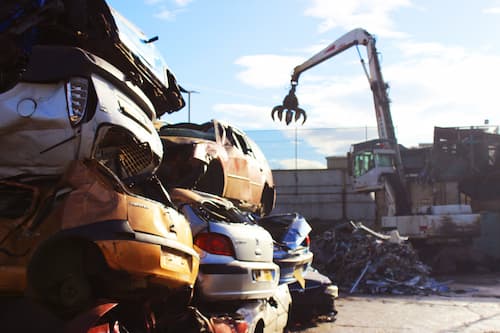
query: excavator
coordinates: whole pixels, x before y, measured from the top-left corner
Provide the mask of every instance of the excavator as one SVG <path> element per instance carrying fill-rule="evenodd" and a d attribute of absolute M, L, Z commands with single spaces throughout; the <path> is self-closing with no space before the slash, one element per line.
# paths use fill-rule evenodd
<path fill-rule="evenodd" d="M 275 106 L 270 114 L 273 119 L 285 120 L 286 124 L 303 119 L 302 124 L 307 120 L 306 112 L 300 107 L 295 93 L 300 75 L 307 70 L 354 46 L 358 49 L 362 65 L 372 91 L 379 138 L 354 144 L 348 154 L 349 170 L 354 191 L 360 193 L 374 193 L 377 209 L 375 227 L 384 230 L 397 230 L 402 236 L 408 236 L 412 243 L 432 256 L 435 264 L 442 259 L 450 260 L 448 254 L 454 252 L 461 253 L 466 252 L 467 256 L 473 258 L 473 240 L 480 235 L 481 218 L 480 214 L 472 212 L 471 206 L 467 204 L 458 188 L 447 192 L 447 187 L 453 187 L 453 183 L 431 181 L 422 182 L 415 178 L 415 167 L 408 158 L 415 154 L 418 163 L 427 163 L 425 158 L 420 157 L 418 149 L 406 149 L 398 144 L 389 106 L 390 102 L 387 92 L 388 86 L 383 79 L 374 36 L 359 28 L 348 32 L 303 63 L 295 67 L 291 77 L 291 88 L 282 105 Z M 358 45 L 366 46 L 368 59 L 368 70 L 359 50 Z M 437 135 L 432 151 L 447 149 L 439 146 L 444 141 Z M 438 161 L 426 166 L 434 168 L 441 166 Z M 443 128 L 437 133 L 447 133 Z"/>
<path fill-rule="evenodd" d="M 291 76 L 291 88 L 288 94 L 284 99 L 282 105 L 275 106 L 272 110 L 271 115 L 273 120 L 277 117 L 280 121 L 284 120 L 288 126 L 293 120 L 296 122 L 303 118 L 302 124 L 307 120 L 306 112 L 300 107 L 295 93 L 299 78 L 302 73 L 354 46 L 357 48 L 364 71 L 372 91 L 379 138 L 352 145 L 349 159 L 354 191 L 362 193 L 372 192 L 379 193 L 384 193 L 387 210 L 386 215 L 404 215 L 409 213 L 411 209 L 408 191 L 406 185 L 401 155 L 395 132 L 390 110 L 390 102 L 387 92 L 388 86 L 383 79 L 376 44 L 375 38 L 364 29 L 358 28 L 345 34 L 303 63 L 295 67 Z M 366 47 L 368 60 L 368 68 L 358 48 L 359 44 Z"/>

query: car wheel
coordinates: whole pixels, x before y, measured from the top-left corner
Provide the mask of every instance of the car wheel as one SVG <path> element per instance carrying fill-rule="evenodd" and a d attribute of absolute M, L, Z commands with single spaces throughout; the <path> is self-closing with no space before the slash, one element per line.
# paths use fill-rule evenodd
<path fill-rule="evenodd" d="M 92 287 L 86 266 L 88 246 L 73 240 L 65 240 L 49 244 L 42 245 L 34 255 L 28 267 L 27 276 L 27 294 L 48 307 L 61 317 L 68 318 L 89 307 L 95 299 Z"/>

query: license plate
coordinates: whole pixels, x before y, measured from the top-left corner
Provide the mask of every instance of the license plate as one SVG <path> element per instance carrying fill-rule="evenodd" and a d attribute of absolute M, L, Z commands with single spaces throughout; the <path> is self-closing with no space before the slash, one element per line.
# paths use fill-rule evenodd
<path fill-rule="evenodd" d="M 259 282 L 269 281 L 273 281 L 273 271 L 271 270 L 254 270 L 252 271 L 253 275 L 253 280 Z"/>
<path fill-rule="evenodd" d="M 185 266 L 186 264 L 186 259 L 181 256 L 166 252 L 163 252 L 160 259 L 160 263 L 161 267 L 166 268 L 167 268 L 173 265 L 176 266 Z"/>
<path fill-rule="evenodd" d="M 293 276 L 295 277 L 297 281 L 304 290 L 305 287 L 305 280 L 303 276 L 303 268 L 304 267 L 300 266 L 296 268 L 295 268 Z"/>

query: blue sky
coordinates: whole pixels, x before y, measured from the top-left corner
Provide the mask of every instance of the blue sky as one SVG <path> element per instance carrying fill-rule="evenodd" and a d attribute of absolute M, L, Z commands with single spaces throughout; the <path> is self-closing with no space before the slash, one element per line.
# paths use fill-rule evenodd
<path fill-rule="evenodd" d="M 191 122 L 203 122 L 213 118 L 222 119 L 250 133 L 257 129 L 286 130 L 284 135 L 293 141 L 293 131 L 283 123 L 273 122 L 270 116 L 271 108 L 281 103 L 289 88 L 290 74 L 295 67 L 350 30 L 361 26 L 376 37 L 384 79 L 390 86 L 391 111 L 399 142 L 408 147 L 432 141 L 433 126 L 481 126 L 487 118 L 492 125 L 500 125 L 500 109 L 498 99 L 500 92 L 500 1 L 490 0 L 476 1 L 346 0 L 238 0 L 113 0 L 108 3 L 141 28 L 147 36 L 160 36 L 156 43 L 182 87 L 200 92 L 191 96 Z M 350 144 L 361 140 L 344 135 L 351 129 L 376 126 L 371 93 L 354 47 L 302 74 L 297 91 L 300 106 L 307 111 L 308 121 L 298 128 L 301 133 L 301 152 L 310 151 L 321 157 L 334 154 L 345 154 Z M 178 112 L 161 119 L 170 122 L 188 121 L 186 107 Z M 312 131 L 317 128 L 338 128 L 338 131 Z M 303 157 L 317 162 L 318 157 Z M 275 159 L 262 147 L 268 158 Z"/>

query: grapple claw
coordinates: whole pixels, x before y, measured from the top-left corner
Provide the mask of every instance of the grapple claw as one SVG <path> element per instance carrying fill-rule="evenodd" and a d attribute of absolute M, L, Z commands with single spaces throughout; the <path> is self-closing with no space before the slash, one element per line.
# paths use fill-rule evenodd
<path fill-rule="evenodd" d="M 275 118 L 275 113 L 281 109 L 282 109 L 282 106 L 276 106 L 272 109 L 271 116 L 274 122 Z"/>
<path fill-rule="evenodd" d="M 286 113 L 286 120 L 285 118 L 286 125 L 289 125 L 292 120 L 293 116 L 293 112 L 290 110 L 289 109 Z"/>
<path fill-rule="evenodd" d="M 303 110 L 302 109 L 303 120 L 302 124 L 304 124 L 305 123 L 307 119 L 307 115 L 305 111 Z"/>
<path fill-rule="evenodd" d="M 307 118 L 306 113 L 302 108 L 298 108 L 296 111 L 295 115 L 295 119 L 296 123 L 300 118 L 301 116 L 303 117 L 303 121 L 302 124 L 304 124 Z"/>
<path fill-rule="evenodd" d="M 284 109 L 282 106 L 278 111 L 278 118 L 281 122 L 282 118 Z"/>
<path fill-rule="evenodd" d="M 282 105 L 276 106 L 272 109 L 271 115 L 273 120 L 275 120 L 276 111 L 280 122 L 283 118 L 283 112 L 286 111 L 285 120 L 286 125 L 290 124 L 292 120 L 298 121 L 302 115 L 304 119 L 302 125 L 306 120 L 306 112 L 298 106 L 298 100 L 295 93 L 296 84 L 291 83 L 293 84 L 289 92 L 285 97 Z"/>

